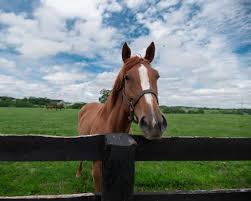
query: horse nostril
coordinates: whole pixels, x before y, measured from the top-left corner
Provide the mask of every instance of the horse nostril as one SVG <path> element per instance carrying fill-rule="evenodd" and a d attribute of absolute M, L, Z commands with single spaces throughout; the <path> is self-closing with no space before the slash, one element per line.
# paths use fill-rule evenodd
<path fill-rule="evenodd" d="M 139 124 L 141 128 L 142 127 L 146 127 L 147 125 L 147 123 L 145 119 L 145 116 L 143 116 L 140 120 Z"/>
<path fill-rule="evenodd" d="M 159 130 L 163 129 L 162 128 L 162 122 L 158 122 L 158 124 L 157 125 Z"/>
<path fill-rule="evenodd" d="M 167 122 L 165 117 L 164 116 L 163 114 L 162 116 L 161 129 L 162 133 L 163 132 L 166 130 L 167 126 Z"/>

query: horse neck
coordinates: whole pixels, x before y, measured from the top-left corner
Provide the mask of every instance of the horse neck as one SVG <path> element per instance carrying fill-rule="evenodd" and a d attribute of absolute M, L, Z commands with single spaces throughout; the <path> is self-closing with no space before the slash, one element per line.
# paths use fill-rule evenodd
<path fill-rule="evenodd" d="M 107 119 L 108 120 L 108 124 L 111 130 L 111 132 L 116 132 L 129 133 L 131 123 L 128 119 L 129 112 L 128 111 L 128 106 L 123 102 L 122 98 L 122 94 L 121 92 L 117 98 L 115 103 L 112 103 L 111 99 L 109 97 L 104 107 L 104 112 L 105 110 L 103 117 Z"/>

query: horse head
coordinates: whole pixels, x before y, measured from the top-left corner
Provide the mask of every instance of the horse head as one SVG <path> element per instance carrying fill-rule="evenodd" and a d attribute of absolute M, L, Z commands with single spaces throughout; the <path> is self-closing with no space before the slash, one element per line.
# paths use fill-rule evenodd
<path fill-rule="evenodd" d="M 148 139 L 157 139 L 161 137 L 167 126 L 167 122 L 164 116 L 161 112 L 159 107 L 158 96 L 157 82 L 159 77 L 159 74 L 157 70 L 153 68 L 152 63 L 155 53 L 155 46 L 153 42 L 152 42 L 147 49 L 144 58 L 139 57 L 137 56 L 131 57 L 131 51 L 126 42 L 122 49 L 122 58 L 124 63 L 122 68 L 115 82 L 114 90 L 112 92 L 115 97 L 117 92 L 122 92 L 124 102 L 128 105 L 129 117 L 128 117 L 130 121 L 134 121 L 138 123 L 142 131 L 144 136 Z"/>

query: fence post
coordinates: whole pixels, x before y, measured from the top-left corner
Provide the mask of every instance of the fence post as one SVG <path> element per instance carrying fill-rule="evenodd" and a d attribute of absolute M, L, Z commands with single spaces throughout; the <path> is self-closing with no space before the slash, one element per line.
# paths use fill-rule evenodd
<path fill-rule="evenodd" d="M 102 164 L 102 174 L 103 180 L 102 197 L 102 201 L 133 201 L 134 176 L 135 168 L 134 159 L 136 143 L 132 137 L 127 134 L 109 134 L 105 136 L 105 147 L 104 158 Z"/>

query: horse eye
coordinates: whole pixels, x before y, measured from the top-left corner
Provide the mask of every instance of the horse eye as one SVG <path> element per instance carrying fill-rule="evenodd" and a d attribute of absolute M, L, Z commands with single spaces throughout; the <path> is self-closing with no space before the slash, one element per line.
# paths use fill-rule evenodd
<path fill-rule="evenodd" d="M 125 80 L 129 80 L 129 76 L 127 75 L 125 75 Z"/>

